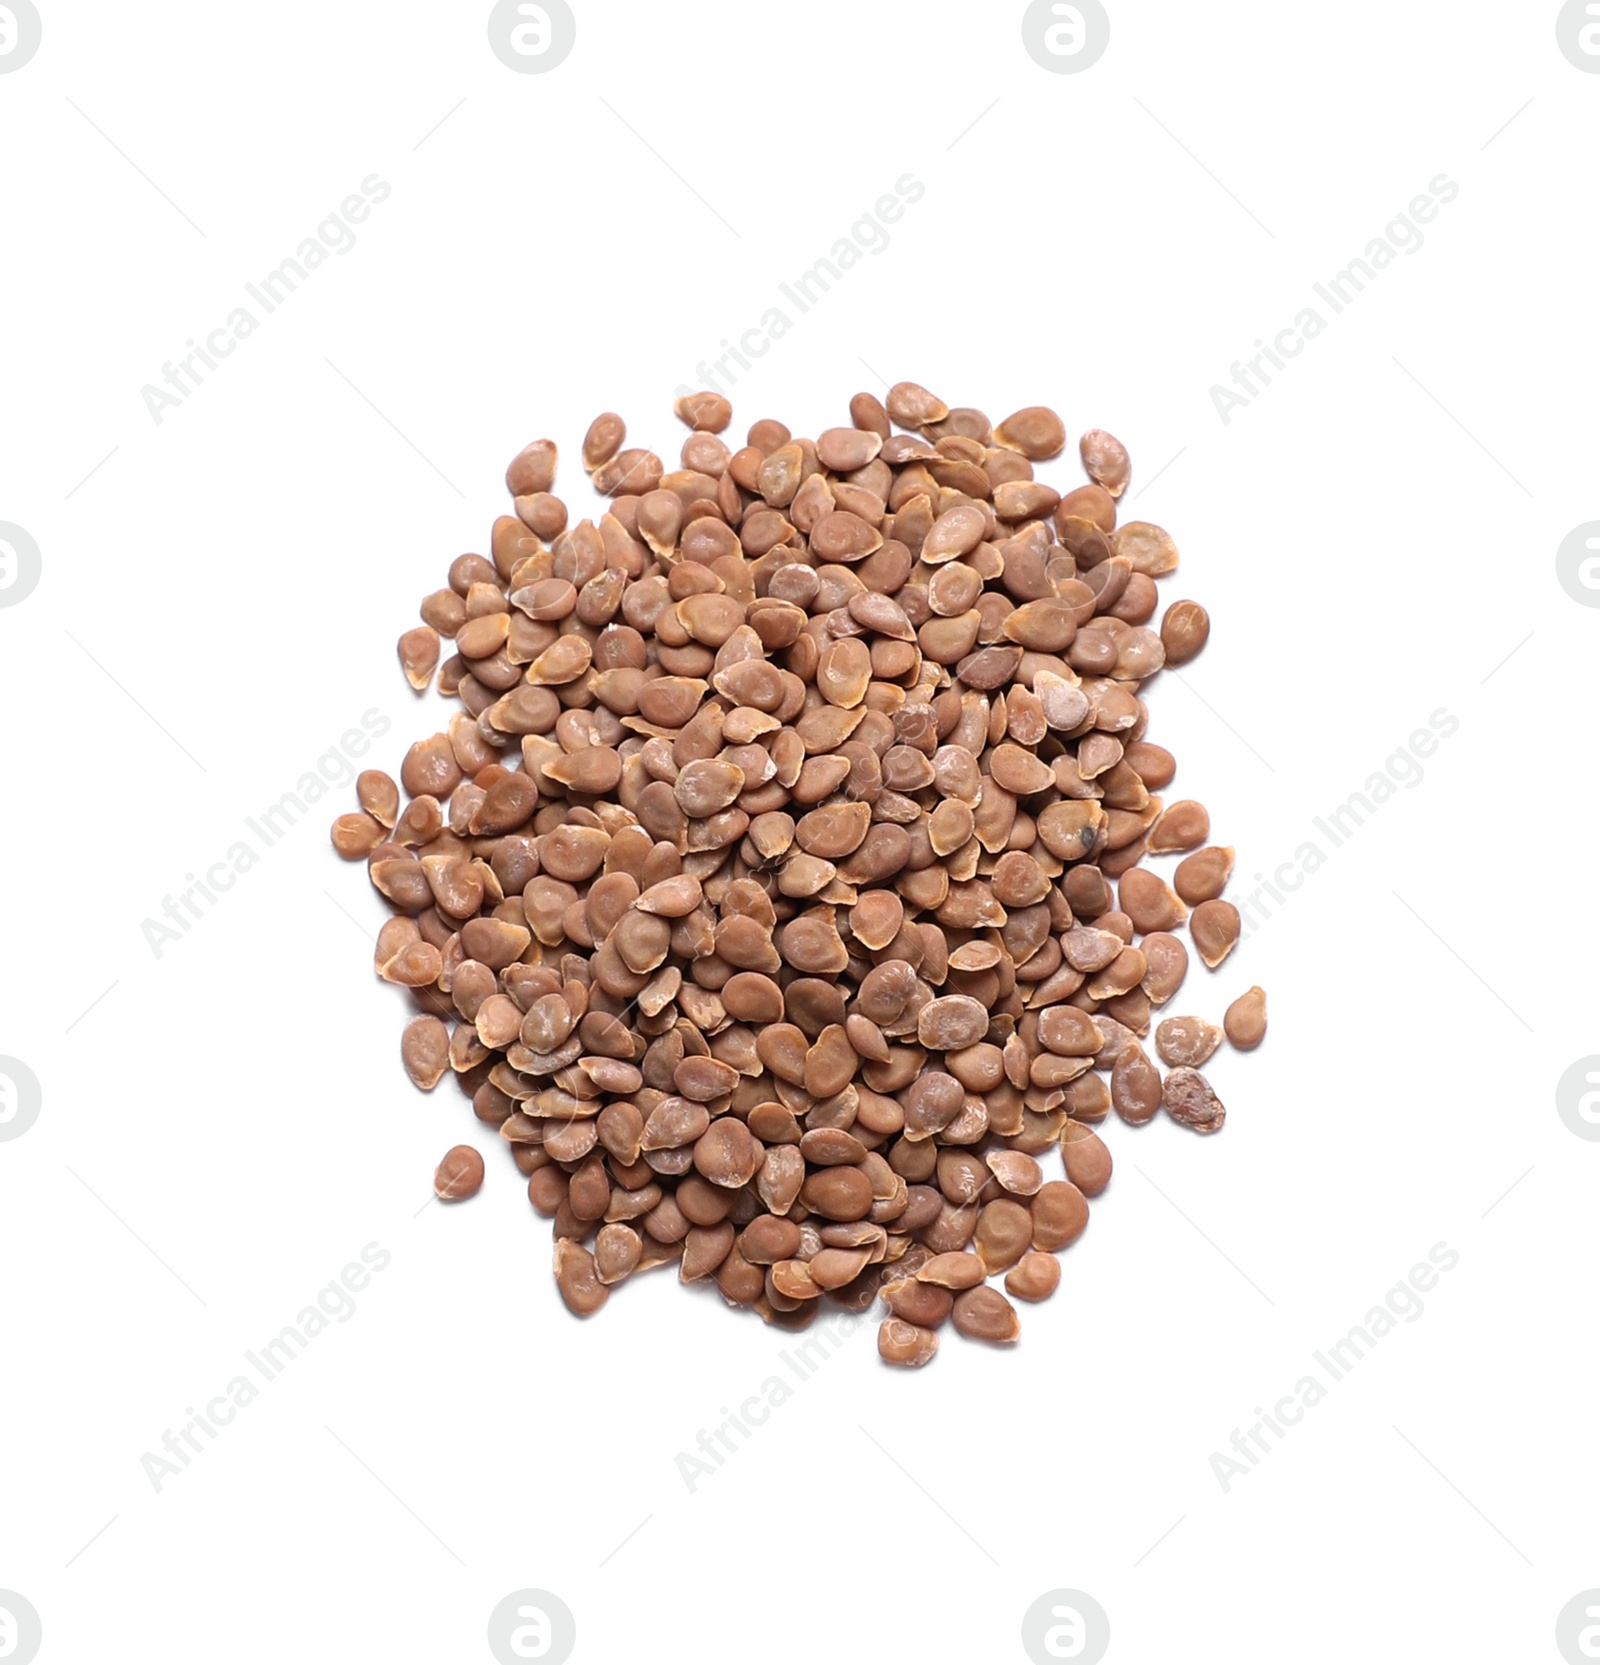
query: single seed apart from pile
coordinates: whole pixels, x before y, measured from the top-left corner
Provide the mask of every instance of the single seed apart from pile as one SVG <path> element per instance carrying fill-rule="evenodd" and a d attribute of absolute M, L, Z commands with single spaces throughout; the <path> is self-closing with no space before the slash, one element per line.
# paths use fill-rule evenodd
<path fill-rule="evenodd" d="M 881 1358 L 914 1368 L 935 1357 L 941 1329 L 1004 1344 L 1021 1332 L 1010 1300 L 1044 1300 L 1112 1175 L 1111 1151 L 1089 1124 L 1169 1117 L 1201 1132 L 1222 1126 L 1223 1108 L 1198 1070 L 1225 1035 L 1243 1051 L 1265 1033 L 1265 997 L 1255 988 L 1229 1007 L 1223 1026 L 1159 1012 L 1177 996 L 1193 952 L 1215 968 L 1240 939 L 1239 913 L 1223 896 L 1234 862 L 1198 798 L 1167 799 L 1177 760 L 1149 738 L 1148 687 L 1206 646 L 1210 620 L 1197 602 L 1160 603 L 1159 580 L 1178 566 L 1178 545 L 1160 526 L 1121 518 L 1133 466 L 1120 440 L 1091 428 L 1077 448 L 1088 483 L 1039 476 L 1068 449 L 1067 425 L 1044 404 L 992 419 L 904 381 L 809 438 L 763 417 L 738 442 L 728 399 L 708 390 L 678 399 L 679 439 L 650 451 L 609 411 L 584 434 L 579 459 L 604 506 L 588 517 L 557 493 L 558 446 L 538 439 L 514 457 L 486 555 L 459 555 L 398 643 L 407 681 L 455 699 L 458 714 L 408 749 L 396 779 L 369 769 L 330 834 L 338 855 L 364 860 L 389 914 L 373 955 L 377 975 L 411 994 L 401 1063 L 420 1091 L 452 1076 L 515 1161 L 534 1211 L 553 1221 L 555 1284 L 569 1310 L 587 1317 L 624 1281 L 665 1264 L 783 1328 L 803 1328 L 828 1301 L 858 1313 L 882 1300 Z M 483 1161 L 464 1145 L 439 1165 L 440 1197 L 476 1192 Z M 1170 882 L 1144 862 L 1178 856 Z"/>
<path fill-rule="evenodd" d="M 481 1187 L 485 1176 L 485 1166 L 482 1156 L 471 1146 L 459 1145 L 448 1151 L 437 1168 L 434 1180 L 434 1189 L 437 1196 L 443 1201 L 458 1201 L 475 1195 Z"/>
<path fill-rule="evenodd" d="M 1253 987 L 1229 1005 L 1224 1017 L 1224 1028 L 1229 1042 L 1238 1050 L 1251 1050 L 1260 1044 L 1265 1035 L 1267 1026 L 1266 997 L 1261 987 Z"/>

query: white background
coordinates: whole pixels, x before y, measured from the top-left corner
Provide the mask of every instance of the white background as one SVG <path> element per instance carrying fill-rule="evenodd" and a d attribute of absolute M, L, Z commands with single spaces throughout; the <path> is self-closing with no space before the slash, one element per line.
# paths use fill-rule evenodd
<path fill-rule="evenodd" d="M 43 48 L 0 86 L 0 511 L 43 550 L 36 593 L 0 614 L 5 915 L 0 1047 L 40 1076 L 43 1115 L 1 1153 L 0 1580 L 42 1614 L 45 1661 L 488 1660 L 487 1615 L 518 1587 L 554 1590 L 577 1616 L 575 1658 L 1022 1660 L 1021 1615 L 1046 1590 L 1087 1590 L 1111 1617 L 1110 1661 L 1554 1661 L 1557 1611 L 1599 1581 L 1590 1268 L 1600 1154 L 1557 1117 L 1558 1077 L 1594 1051 L 1595 612 L 1557 584 L 1559 542 L 1596 517 L 1595 153 L 1600 85 L 1558 52 L 1554 3 L 1113 4 L 1110 51 L 1083 74 L 1046 74 L 1022 49 L 1020 5 L 577 1 L 577 49 L 550 74 L 514 75 L 489 52 L 484 6 L 41 3 Z M 674 1459 L 776 1372 L 792 1340 L 658 1274 L 580 1325 L 554 1296 L 549 1239 L 508 1159 L 449 1086 L 423 1098 L 399 1070 L 402 999 L 370 972 L 379 903 L 325 840 L 336 791 L 158 959 L 140 928 L 375 707 L 395 724 L 371 759 L 388 768 L 439 719 L 403 685 L 392 644 L 456 553 L 484 549 L 509 456 L 538 434 L 558 439 L 574 510 L 577 442 L 602 408 L 675 457 L 671 396 L 908 173 L 925 196 L 734 388 L 737 433 L 764 414 L 814 434 L 883 373 L 1000 415 L 1036 401 L 1127 441 L 1142 515 L 1171 529 L 1184 558 L 1163 594 L 1203 599 L 1216 623 L 1204 658 L 1152 685 L 1153 724 L 1252 889 L 1442 709 L 1460 728 L 1214 975 L 1197 966 L 1175 1007 L 1211 1017 L 1251 982 L 1270 990 L 1268 1044 L 1215 1062 L 1227 1130 L 1104 1127 L 1119 1168 L 1062 1280 L 1009 1355 L 959 1341 L 917 1375 L 880 1367 L 866 1324 L 693 1494 Z M 158 426 L 140 392 L 374 172 L 393 187 L 358 235 Z M 158 1494 L 140 1463 L 373 1241 L 393 1256 L 357 1304 Z M 1460 194 L 1275 383 L 1225 425 L 1209 394 L 1443 172 Z M 1460 1263 L 1283 1441 L 1225 1493 L 1210 1462 L 1441 1242 Z M 492 1159 L 484 1193 L 453 1211 L 428 1202 L 434 1162 L 461 1139 Z M 1071 452 L 1041 477 L 1077 483 Z"/>

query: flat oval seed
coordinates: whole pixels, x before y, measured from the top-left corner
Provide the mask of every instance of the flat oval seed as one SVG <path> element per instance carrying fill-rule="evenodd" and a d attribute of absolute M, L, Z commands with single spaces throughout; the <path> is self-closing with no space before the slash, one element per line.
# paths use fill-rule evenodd
<path fill-rule="evenodd" d="M 1121 442 L 1104 430 L 1091 429 L 1080 438 L 1080 454 L 1083 465 L 1090 478 L 1114 498 L 1120 497 L 1131 479 L 1131 464 L 1128 452 Z"/>
<path fill-rule="evenodd" d="M 1015 1309 L 1002 1293 L 986 1285 L 964 1291 L 956 1297 L 952 1311 L 952 1322 L 959 1333 L 971 1339 L 1007 1345 L 1017 1340 L 1020 1334 L 1020 1321 Z"/>
<path fill-rule="evenodd" d="M 1033 1248 L 1055 1252 L 1067 1247 L 1080 1236 L 1088 1224 L 1089 1210 L 1083 1193 L 1070 1181 L 1054 1181 L 1045 1185 L 1030 1201 Z"/>
<path fill-rule="evenodd" d="M 1112 1159 L 1108 1148 L 1094 1131 L 1075 1121 L 1068 1121 L 1062 1130 L 1061 1149 L 1068 1177 L 1086 1197 L 1098 1196 L 1106 1187 L 1112 1174 Z"/>
<path fill-rule="evenodd" d="M 1162 1060 L 1170 1066 L 1196 1067 L 1205 1062 L 1216 1050 L 1224 1038 L 1222 1029 L 1196 1017 L 1174 1017 L 1163 1020 L 1155 1032 L 1155 1046 Z"/>
<path fill-rule="evenodd" d="M 909 1368 L 920 1368 L 937 1354 L 938 1336 L 936 1331 L 918 1326 L 897 1318 L 892 1317 L 883 1321 L 878 1336 L 878 1353 L 887 1363 Z"/>

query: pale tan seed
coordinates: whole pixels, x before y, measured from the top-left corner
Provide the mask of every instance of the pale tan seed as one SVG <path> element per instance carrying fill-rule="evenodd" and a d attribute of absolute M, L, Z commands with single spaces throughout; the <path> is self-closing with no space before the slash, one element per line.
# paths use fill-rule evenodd
<path fill-rule="evenodd" d="M 1266 999 L 1264 992 L 1259 986 L 1254 986 L 1229 1005 L 1224 1017 L 1224 1029 L 1230 1043 L 1238 1050 L 1253 1050 L 1264 1038 L 1267 1026 Z"/>

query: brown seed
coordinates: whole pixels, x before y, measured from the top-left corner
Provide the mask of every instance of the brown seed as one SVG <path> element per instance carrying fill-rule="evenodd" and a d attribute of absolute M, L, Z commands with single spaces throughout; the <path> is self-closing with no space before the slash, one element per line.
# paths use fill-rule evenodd
<path fill-rule="evenodd" d="M 368 855 L 386 836 L 385 829 L 376 818 L 367 813 L 350 813 L 336 817 L 331 830 L 331 840 L 337 852 L 347 860 L 359 859 Z"/>
<path fill-rule="evenodd" d="M 1060 1282 L 1060 1263 L 1054 1255 L 1043 1251 L 1031 1251 L 1024 1254 L 1006 1276 L 1005 1287 L 1008 1293 L 1017 1298 L 1032 1301 L 1042 1301 L 1054 1293 Z"/>
<path fill-rule="evenodd" d="M 932 1051 L 947 1051 L 969 1046 L 982 1039 L 989 1026 L 989 1013 L 979 1002 L 966 996 L 952 995 L 932 1001 L 922 1011 L 918 1020 L 917 1033 L 920 1044 Z"/>
<path fill-rule="evenodd" d="M 1209 814 L 1203 805 L 1192 800 L 1181 800 L 1167 806 L 1152 825 L 1148 834 L 1147 847 L 1152 854 L 1192 850 L 1205 843 L 1210 831 Z"/>
<path fill-rule="evenodd" d="M 1220 1130 L 1224 1123 L 1226 1112 L 1206 1078 L 1194 1069 L 1185 1067 L 1172 1070 L 1163 1086 L 1162 1104 L 1174 1120 L 1199 1132 L 1210 1133 Z"/>
<path fill-rule="evenodd" d="M 1108 1148 L 1093 1130 L 1076 1121 L 1068 1121 L 1061 1131 L 1061 1149 L 1068 1177 L 1086 1197 L 1098 1196 L 1106 1187 L 1112 1174 L 1112 1159 Z"/>
<path fill-rule="evenodd" d="M 918 1368 L 930 1361 L 938 1351 L 938 1335 L 935 1331 L 892 1317 L 881 1323 L 878 1339 L 878 1352 L 885 1362 L 909 1368 Z"/>
<path fill-rule="evenodd" d="M 949 407 L 925 388 L 913 382 L 900 382 L 890 388 L 886 400 L 887 414 L 896 423 L 905 428 L 917 428 L 941 421 L 949 414 Z"/>
<path fill-rule="evenodd" d="M 1172 1017 L 1164 1020 L 1155 1030 L 1155 1044 L 1160 1057 L 1170 1066 L 1197 1067 L 1208 1059 L 1222 1042 L 1223 1030 L 1197 1017 Z"/>
<path fill-rule="evenodd" d="M 608 1286 L 600 1279 L 594 1257 L 578 1243 L 564 1237 L 556 1239 L 554 1269 L 558 1290 L 565 1304 L 576 1316 L 589 1317 L 603 1306 L 609 1294 Z"/>
<path fill-rule="evenodd" d="M 1080 438 L 1080 454 L 1084 468 L 1092 480 L 1114 498 L 1121 496 L 1131 478 L 1131 465 L 1128 452 L 1121 442 L 1104 430 L 1092 429 Z"/>
<path fill-rule="evenodd" d="M 1228 1040 L 1238 1050 L 1252 1050 L 1260 1044 L 1265 1035 L 1267 1026 L 1266 999 L 1263 989 L 1256 985 L 1229 1005 L 1224 1017 L 1224 1029 Z"/>
<path fill-rule="evenodd" d="M 1123 1120 L 1133 1125 L 1141 1125 L 1151 1120 L 1161 1105 L 1161 1080 L 1159 1074 L 1137 1042 L 1130 1042 L 1123 1049 L 1113 1065 L 1111 1083 L 1112 1106 Z"/>
<path fill-rule="evenodd" d="M 592 422 L 581 455 L 609 512 L 573 525 L 555 489 L 556 444 L 536 440 L 507 469 L 513 505 L 493 523 L 489 556 L 459 555 L 399 649 L 413 684 L 460 700 L 459 715 L 406 752 L 398 780 L 367 770 L 331 836 L 340 855 L 362 857 L 391 914 L 373 955 L 379 977 L 413 992 L 401 1061 L 424 1091 L 451 1074 L 513 1153 L 535 1209 L 554 1220 L 559 1291 L 575 1312 L 596 1311 L 611 1284 L 666 1261 L 782 1327 L 805 1327 L 827 1294 L 858 1313 L 884 1288 L 884 1357 L 924 1363 L 945 1320 L 986 1339 L 1016 1336 L 1015 1310 L 982 1280 L 993 1270 L 1020 1299 L 1042 1299 L 1111 1170 L 1109 1151 L 1089 1126 L 1113 1110 L 1137 1124 L 1161 1107 L 1201 1128 L 1221 1122 L 1213 1094 L 1185 1079 L 1218 1043 L 1201 1019 L 1158 1017 L 1184 980 L 1190 948 L 1215 966 L 1241 934 L 1237 913 L 1221 897 L 1233 864 L 1196 799 L 1163 803 L 1176 760 L 1149 739 L 1148 679 L 1200 651 L 1209 623 L 1195 602 L 1159 609 L 1158 578 L 1177 567 L 1177 544 L 1160 526 L 1117 518 L 1131 475 L 1125 447 L 1099 429 L 1079 442 L 1090 483 L 1063 494 L 1033 470 L 1066 444 L 1059 416 L 1034 405 L 999 422 L 903 382 L 883 402 L 863 393 L 814 443 L 763 417 L 737 451 L 719 437 L 732 413 L 720 392 L 682 396 L 681 465 L 634 446 L 614 412 Z M 1243 1047 L 1265 1031 L 1265 998 L 1255 989 L 1230 1006 L 1223 1031 Z M 1058 1142 L 1067 1180 L 1047 1181 L 1039 1159 Z M 1170 886 L 1144 862 L 1180 853 Z M 1165 1088 L 1141 1041 L 1174 1068 Z"/>
<path fill-rule="evenodd" d="M 482 1156 L 471 1146 L 459 1145 L 449 1150 L 439 1164 L 434 1177 L 434 1192 L 442 1201 L 458 1201 L 475 1195 L 481 1187 L 485 1176 L 485 1166 Z"/>
<path fill-rule="evenodd" d="M 948 1252 L 934 1255 L 916 1271 L 915 1276 L 918 1281 L 958 1291 L 968 1290 L 981 1284 L 986 1276 L 984 1265 L 977 1255 L 964 1252 Z"/>
<path fill-rule="evenodd" d="M 450 1035 L 443 1022 L 436 1016 L 424 1014 L 413 1018 L 407 1026 L 402 1037 L 402 1060 L 407 1073 L 415 1086 L 425 1091 L 432 1090 L 444 1076 L 450 1061 Z"/>
<path fill-rule="evenodd" d="M 968 1338 L 998 1344 L 1006 1344 L 1016 1341 L 1020 1334 L 1020 1322 L 1014 1307 L 998 1290 L 982 1285 L 965 1291 L 956 1297 L 952 1311 L 952 1321 L 957 1331 Z"/>
<path fill-rule="evenodd" d="M 895 1317 L 931 1329 L 941 1325 L 949 1316 L 955 1296 L 950 1289 L 934 1283 L 921 1281 L 914 1276 L 902 1276 L 884 1285 L 881 1292 L 883 1300 Z"/>
<path fill-rule="evenodd" d="M 1066 444 L 1066 431 L 1061 419 L 1054 411 L 1044 407 L 1028 407 L 1014 413 L 995 427 L 993 436 L 995 445 L 1019 452 L 1032 461 L 1047 460 L 1061 454 Z"/>
<path fill-rule="evenodd" d="M 1170 605 L 1163 616 L 1160 633 L 1167 664 L 1176 666 L 1188 663 L 1200 653 L 1208 641 L 1210 622 L 1206 609 L 1197 602 L 1182 600 Z"/>
<path fill-rule="evenodd" d="M 1009 1199 L 998 1199 L 983 1206 L 973 1236 L 974 1248 L 988 1275 L 1004 1271 L 1017 1263 L 1028 1249 L 1034 1230 L 1034 1221 L 1028 1207 Z"/>
<path fill-rule="evenodd" d="M 736 1117 L 724 1116 L 715 1120 L 694 1146 L 694 1166 L 714 1185 L 737 1189 L 751 1181 L 760 1167 L 764 1154 L 763 1146 Z"/>
<path fill-rule="evenodd" d="M 426 690 L 438 665 L 440 654 L 440 636 L 434 629 L 424 625 L 409 630 L 400 637 L 398 643 L 398 657 L 407 680 L 417 692 Z"/>
<path fill-rule="evenodd" d="M 612 459 L 621 448 L 626 436 L 626 428 L 623 419 L 615 413 L 605 412 L 595 418 L 587 431 L 582 447 L 582 455 L 585 468 L 591 473 Z"/>
<path fill-rule="evenodd" d="M 726 429 L 732 420 L 732 406 L 723 395 L 707 391 L 703 391 L 682 396 L 675 401 L 675 414 L 690 428 L 701 432 L 720 433 Z"/>
<path fill-rule="evenodd" d="M 1204 963 L 1213 969 L 1222 963 L 1238 942 L 1241 932 L 1241 920 L 1237 907 L 1224 900 L 1206 900 L 1196 907 L 1189 923 L 1191 936 Z"/>
<path fill-rule="evenodd" d="M 1220 896 L 1232 872 L 1234 857 L 1233 847 L 1209 847 L 1195 851 L 1178 864 L 1173 874 L 1173 886 L 1183 901 L 1193 906 Z"/>
<path fill-rule="evenodd" d="M 1186 917 L 1187 910 L 1171 887 L 1157 875 L 1145 868 L 1134 867 L 1122 875 L 1118 887 L 1118 898 L 1122 909 L 1138 931 L 1168 931 Z"/>
<path fill-rule="evenodd" d="M 849 1221 L 864 1219 L 870 1211 L 873 1201 L 871 1181 L 862 1169 L 853 1167 L 835 1167 L 819 1171 L 807 1178 L 801 1188 L 800 1198 L 812 1212 L 830 1220 Z"/>
<path fill-rule="evenodd" d="M 1086 1228 L 1089 1217 L 1088 1205 L 1083 1194 L 1076 1185 L 1068 1181 L 1054 1181 L 1045 1185 L 1031 1200 L 1032 1244 L 1035 1249 L 1056 1252 L 1068 1246 L 1078 1238 Z"/>

